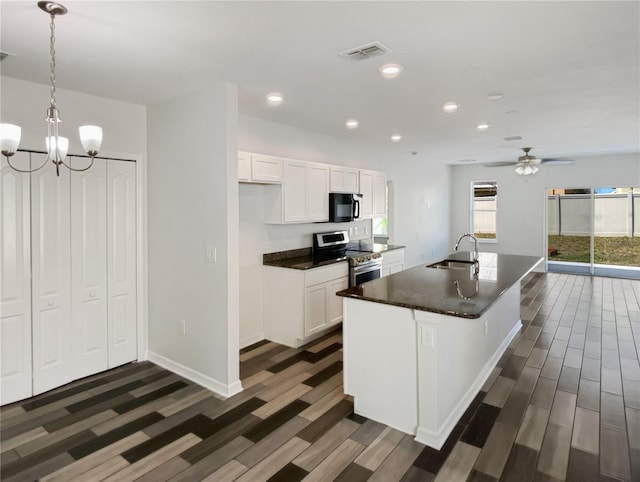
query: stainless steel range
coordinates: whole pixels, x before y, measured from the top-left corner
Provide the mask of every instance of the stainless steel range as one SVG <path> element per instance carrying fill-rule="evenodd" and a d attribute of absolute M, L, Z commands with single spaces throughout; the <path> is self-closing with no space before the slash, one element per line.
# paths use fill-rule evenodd
<path fill-rule="evenodd" d="M 347 231 L 331 231 L 333 232 L 315 233 L 313 236 L 313 257 L 319 260 L 340 259 L 347 259 L 349 263 L 349 273 L 350 287 L 358 285 L 374 279 L 380 278 L 382 270 L 382 254 L 376 252 L 366 251 L 359 248 L 359 243 L 350 243 Z"/>

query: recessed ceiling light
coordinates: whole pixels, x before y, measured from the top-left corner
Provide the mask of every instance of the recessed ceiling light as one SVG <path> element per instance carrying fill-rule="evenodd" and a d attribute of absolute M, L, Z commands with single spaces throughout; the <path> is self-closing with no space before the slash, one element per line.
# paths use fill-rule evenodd
<path fill-rule="evenodd" d="M 403 138 L 402 135 L 397 134 L 393 134 L 391 137 L 391 140 L 395 142 L 398 142 Z"/>
<path fill-rule="evenodd" d="M 348 119 L 345 123 L 346 128 L 351 129 L 355 129 L 359 126 L 359 122 L 355 119 Z"/>
<path fill-rule="evenodd" d="M 490 125 L 491 124 L 485 123 L 480 123 L 476 126 L 478 130 L 483 131 L 489 129 Z"/>
<path fill-rule="evenodd" d="M 458 103 L 454 102 L 448 102 L 444 104 L 442 108 L 444 112 L 448 113 L 452 113 L 457 111 L 460 106 Z"/>
<path fill-rule="evenodd" d="M 267 101 L 268 104 L 273 105 L 279 105 L 283 102 L 283 98 L 282 94 L 275 92 L 271 92 L 273 93 L 269 93 L 266 97 Z"/>
<path fill-rule="evenodd" d="M 403 69 L 403 67 L 397 64 L 384 64 L 380 69 L 380 74 L 385 78 L 391 79 L 396 77 L 400 74 Z"/>
<path fill-rule="evenodd" d="M 487 99 L 492 101 L 496 101 L 501 99 L 505 96 L 501 93 L 495 92 L 496 93 L 492 93 L 488 94 Z"/>

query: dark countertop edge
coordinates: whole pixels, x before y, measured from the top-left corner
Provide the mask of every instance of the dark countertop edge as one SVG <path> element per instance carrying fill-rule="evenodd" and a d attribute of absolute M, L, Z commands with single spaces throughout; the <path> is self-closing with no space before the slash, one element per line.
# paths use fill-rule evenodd
<path fill-rule="evenodd" d="M 485 310 L 479 314 L 454 312 L 421 306 L 392 302 L 385 300 L 374 299 L 353 293 L 348 292 L 356 288 L 349 288 L 349 289 L 337 292 L 336 295 L 341 297 L 370 302 L 384 304 L 401 308 L 410 309 L 427 312 L 469 319 L 477 319 L 481 317 Z M 496 299 L 504 293 L 503 290 Z"/>
<path fill-rule="evenodd" d="M 263 254 L 263 266 L 269 266 L 290 269 L 305 270 L 317 268 L 345 261 L 347 256 L 333 259 L 324 260 L 318 263 L 313 263 L 312 248 L 300 248 L 289 250 Z M 371 244 L 374 251 L 367 251 L 373 253 L 377 249 L 382 253 L 388 251 L 407 248 L 402 245 L 388 245 L 376 243 Z"/>
<path fill-rule="evenodd" d="M 289 269 L 302 270 L 302 271 L 326 266 L 347 261 L 347 257 L 343 257 L 334 259 L 326 260 L 318 263 L 314 263 L 311 257 L 300 257 L 298 258 L 292 258 L 284 260 L 263 261 L 263 266 L 268 266 Z"/>
<path fill-rule="evenodd" d="M 512 285 L 504 289 L 495 296 L 494 300 L 478 313 L 463 313 L 438 309 L 419 305 L 414 305 L 388 301 L 366 297 L 357 293 L 353 293 L 358 287 L 353 287 L 337 292 L 337 296 L 371 302 L 385 304 L 402 308 L 434 313 L 463 318 L 468 319 L 478 319 L 489 310 L 502 295 L 535 269 L 544 259 L 540 256 L 536 263 L 535 263 L 518 278 L 514 280 Z"/>

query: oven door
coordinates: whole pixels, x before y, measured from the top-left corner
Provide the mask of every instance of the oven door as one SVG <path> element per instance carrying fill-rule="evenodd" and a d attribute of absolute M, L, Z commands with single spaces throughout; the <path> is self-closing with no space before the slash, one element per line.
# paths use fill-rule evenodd
<path fill-rule="evenodd" d="M 364 283 L 381 277 L 382 267 L 382 261 L 374 263 L 352 267 L 350 269 L 350 288 Z"/>

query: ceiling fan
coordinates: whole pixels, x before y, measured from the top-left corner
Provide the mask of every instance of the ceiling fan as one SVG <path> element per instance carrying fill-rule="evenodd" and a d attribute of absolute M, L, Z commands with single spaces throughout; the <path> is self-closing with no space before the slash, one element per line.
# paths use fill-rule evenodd
<path fill-rule="evenodd" d="M 520 175 L 531 175 L 539 172 L 539 164 L 560 165 L 573 164 L 575 161 L 568 159 L 559 159 L 547 158 L 543 159 L 529 154 L 532 148 L 530 147 L 523 147 L 524 155 L 518 157 L 517 161 L 498 162 L 485 164 L 486 167 L 497 167 L 513 165 L 517 165 L 515 172 Z"/>

